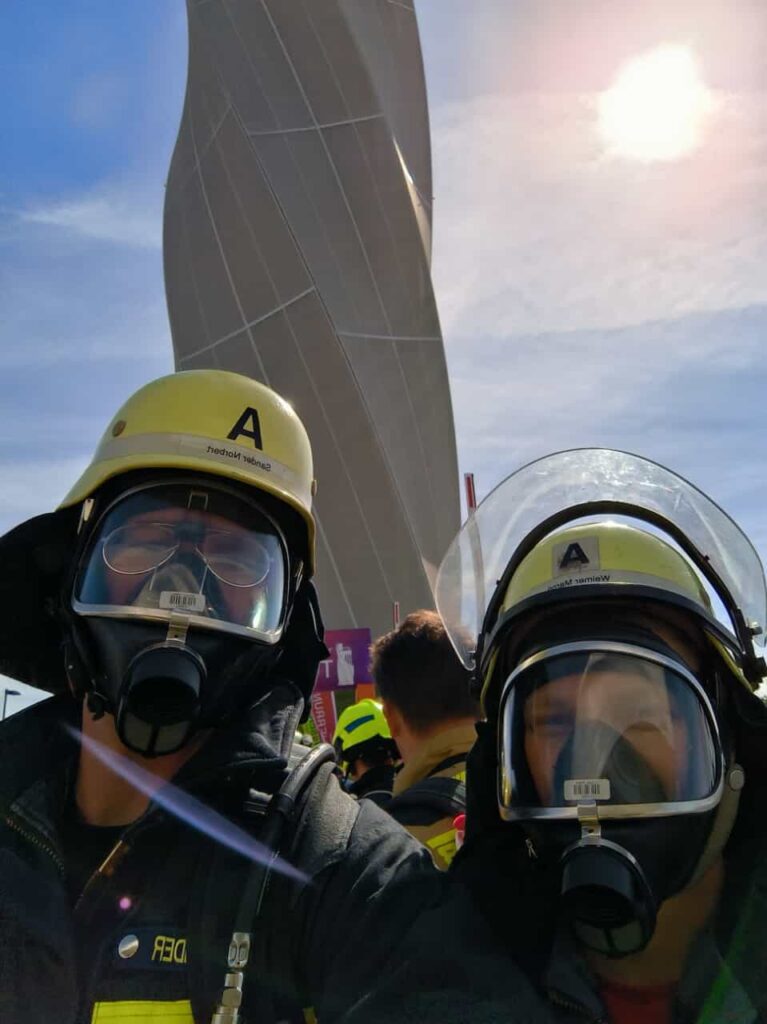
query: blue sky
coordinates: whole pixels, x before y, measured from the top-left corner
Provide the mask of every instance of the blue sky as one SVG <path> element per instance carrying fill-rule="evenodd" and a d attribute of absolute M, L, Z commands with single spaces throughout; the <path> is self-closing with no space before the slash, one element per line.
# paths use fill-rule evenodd
<path fill-rule="evenodd" d="M 734 515 L 767 555 L 766 386 L 764 339 L 767 334 L 767 74 L 762 57 L 767 39 L 767 10 L 759 0 L 652 0 L 629 6 L 608 0 L 417 0 L 429 87 L 435 176 L 434 276 L 451 375 L 461 467 L 475 471 L 480 496 L 523 462 L 557 448 L 593 444 L 627 448 L 655 458 L 690 477 Z M 162 278 L 161 225 L 164 181 L 179 121 L 186 66 L 186 17 L 182 0 L 131 0 L 130 4 L 106 4 L 99 0 L 4 0 L 0 53 L 4 127 L 0 143 L 0 444 L 0 531 L 57 503 L 82 467 L 116 405 L 141 383 L 173 368 Z M 626 60 L 665 43 L 692 47 L 715 105 L 701 144 L 690 156 L 666 164 L 612 157 L 596 136 L 596 105 Z"/>
<path fill-rule="evenodd" d="M 0 155 L 0 462 L 6 486 L 0 504 L 0 530 L 60 500 L 118 402 L 145 380 L 173 368 L 162 285 L 161 224 L 164 179 L 178 122 L 185 72 L 185 14 L 179 3 L 136 0 L 126 7 L 83 0 L 61 5 L 54 2 L 25 3 L 11 0 L 4 5 L 4 30 L 0 37 L 0 74 L 4 124 Z"/>

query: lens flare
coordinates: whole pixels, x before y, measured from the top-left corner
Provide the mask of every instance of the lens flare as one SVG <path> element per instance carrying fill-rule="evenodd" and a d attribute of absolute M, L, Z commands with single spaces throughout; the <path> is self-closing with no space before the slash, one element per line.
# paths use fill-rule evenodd
<path fill-rule="evenodd" d="M 105 766 L 124 779 L 171 815 L 229 849 L 256 863 L 267 865 L 271 869 L 295 881 L 303 883 L 309 882 L 309 877 L 219 813 L 179 787 L 167 781 L 158 789 L 158 779 L 150 772 L 95 740 L 68 726 L 66 730 Z"/>
<path fill-rule="evenodd" d="M 690 153 L 701 144 L 706 122 L 715 105 L 713 95 L 703 82 L 694 56 L 688 47 L 677 45 L 664 45 L 640 55 L 625 64 L 610 88 L 600 94 L 598 108 L 600 133 L 610 154 L 645 162 L 676 160 Z"/>

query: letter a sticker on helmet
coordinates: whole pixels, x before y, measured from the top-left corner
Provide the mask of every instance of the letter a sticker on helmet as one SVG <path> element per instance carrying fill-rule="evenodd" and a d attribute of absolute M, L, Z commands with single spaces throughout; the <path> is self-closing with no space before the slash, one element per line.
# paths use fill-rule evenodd
<path fill-rule="evenodd" d="M 587 569 L 591 570 L 599 568 L 599 545 L 597 536 L 582 537 L 575 541 L 564 541 L 552 548 L 553 562 L 552 575 L 556 577 Z"/>
<path fill-rule="evenodd" d="M 238 419 L 227 436 L 228 440 L 236 441 L 241 435 L 252 439 L 256 448 L 263 451 L 260 423 L 258 412 L 252 407 L 247 407 Z"/>

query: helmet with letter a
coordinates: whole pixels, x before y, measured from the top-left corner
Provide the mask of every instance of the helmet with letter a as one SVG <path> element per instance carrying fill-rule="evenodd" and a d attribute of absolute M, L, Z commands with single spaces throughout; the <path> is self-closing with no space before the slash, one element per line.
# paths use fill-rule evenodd
<path fill-rule="evenodd" d="M 60 509 L 82 504 L 117 478 L 136 472 L 163 470 L 202 472 L 260 492 L 281 504 L 271 504 L 279 516 L 283 505 L 294 511 L 302 524 L 295 527 L 296 539 L 310 575 L 314 565 L 314 522 L 311 511 L 314 487 L 311 446 L 304 427 L 291 405 L 265 385 L 239 374 L 216 370 L 196 370 L 176 373 L 150 382 L 130 397 L 112 418 L 90 462 L 62 502 Z"/>
<path fill-rule="evenodd" d="M 522 830 L 543 865 L 560 874 L 560 908 L 582 944 L 613 957 L 636 952 L 652 938 L 658 906 L 699 879 L 721 853 L 736 817 L 748 745 L 742 741 L 745 726 L 765 729 L 765 708 L 753 694 L 766 670 L 759 641 L 767 613 L 767 594 L 761 562 L 746 535 L 718 505 L 687 481 L 656 463 L 630 454 L 601 449 L 584 449 L 551 455 L 519 470 L 493 491 L 464 526 L 445 557 L 437 578 L 437 604 L 459 654 L 473 670 L 486 721 L 472 764 L 487 766 L 487 777 L 472 780 L 495 798 L 482 804 L 496 820 Z M 470 779 L 469 835 L 472 828 Z"/>
<path fill-rule="evenodd" d="M 16 626 L 4 636 L 4 672 L 51 691 L 68 689 L 87 695 L 93 711 L 114 713 L 121 739 L 128 747 L 149 756 L 178 750 L 198 728 L 220 724 L 245 703 L 289 648 L 290 626 L 299 619 L 309 624 L 317 644 L 306 649 L 322 656 L 321 623 L 309 581 L 314 569 L 313 473 L 311 448 L 305 429 L 291 405 L 266 386 L 241 375 L 217 370 L 179 372 L 153 381 L 131 396 L 113 416 L 90 462 L 56 511 L 26 522 L 0 540 L 9 568 L 0 602 Z M 306 696 L 312 684 L 304 679 L 300 687 Z"/>

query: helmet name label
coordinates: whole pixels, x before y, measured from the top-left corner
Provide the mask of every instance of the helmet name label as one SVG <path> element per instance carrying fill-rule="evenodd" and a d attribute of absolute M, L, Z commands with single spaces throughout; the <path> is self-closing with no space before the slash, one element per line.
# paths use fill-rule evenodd
<path fill-rule="evenodd" d="M 229 440 L 236 441 L 241 435 L 252 439 L 255 447 L 260 450 L 263 450 L 260 422 L 258 414 L 255 408 L 248 406 L 243 412 L 228 434 L 227 436 Z"/>
<path fill-rule="evenodd" d="M 224 456 L 235 461 L 242 461 L 250 465 L 256 466 L 266 472 L 270 472 L 272 468 L 271 463 L 255 456 L 251 456 L 241 450 L 231 449 L 209 445 L 206 453 L 219 456 Z"/>
<path fill-rule="evenodd" d="M 563 579 L 544 588 L 549 591 L 561 589 L 578 585 L 601 583 L 608 583 L 613 581 L 612 575 L 608 573 L 603 573 L 584 576 L 574 576 L 568 579 Z"/>

